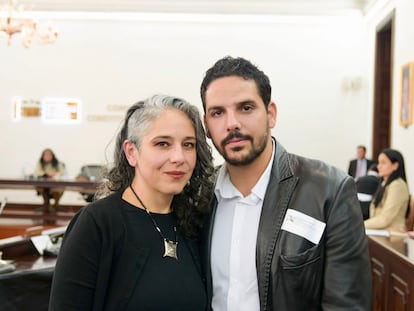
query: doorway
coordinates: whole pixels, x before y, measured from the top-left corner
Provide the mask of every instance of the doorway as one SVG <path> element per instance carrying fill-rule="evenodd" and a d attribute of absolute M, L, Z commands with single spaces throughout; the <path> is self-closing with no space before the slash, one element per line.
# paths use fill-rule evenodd
<path fill-rule="evenodd" d="M 391 146 L 390 135 L 391 137 L 392 95 L 392 61 L 393 53 L 392 49 L 393 41 L 393 28 L 395 12 L 394 11 L 388 16 L 378 25 L 376 33 L 375 56 L 374 81 L 374 93 L 373 126 L 373 138 L 372 159 L 376 160 L 382 149 L 387 148 Z"/>

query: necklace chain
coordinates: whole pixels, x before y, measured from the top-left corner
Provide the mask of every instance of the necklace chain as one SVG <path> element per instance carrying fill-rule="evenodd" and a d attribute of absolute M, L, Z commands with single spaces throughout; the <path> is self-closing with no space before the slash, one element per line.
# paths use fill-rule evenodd
<path fill-rule="evenodd" d="M 130 188 L 138 201 L 142 206 L 146 212 L 153 224 L 155 228 L 160 235 L 164 242 L 165 251 L 163 257 L 170 257 L 174 258 L 178 260 L 177 255 L 177 248 L 178 242 L 177 237 L 176 226 L 174 226 L 175 240 L 175 241 L 170 240 L 165 237 L 162 232 L 158 225 L 153 217 L 133 188 L 130 184 Z"/>

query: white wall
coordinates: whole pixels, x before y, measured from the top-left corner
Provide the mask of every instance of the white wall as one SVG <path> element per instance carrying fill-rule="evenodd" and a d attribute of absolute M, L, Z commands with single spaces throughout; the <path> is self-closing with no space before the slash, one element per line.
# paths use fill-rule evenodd
<path fill-rule="evenodd" d="M 407 63 L 414 61 L 414 21 L 412 15 L 414 11 L 414 1 L 410 0 L 400 0 L 394 1 L 386 0 L 378 1 L 366 19 L 370 41 L 369 46 L 370 55 L 374 55 L 376 26 L 383 21 L 390 13 L 395 12 L 393 52 L 392 85 L 392 108 L 391 131 L 391 147 L 399 150 L 403 154 L 405 161 L 408 183 L 412 196 L 414 196 L 414 132 L 413 125 L 408 127 L 404 127 L 399 124 L 400 104 L 400 91 L 401 83 L 400 79 L 401 67 Z M 374 59 L 370 58 L 368 63 L 371 75 L 369 80 L 373 82 L 373 73 Z M 371 83 L 369 90 L 370 97 L 369 102 L 372 103 L 373 88 Z"/>
<path fill-rule="evenodd" d="M 201 107 L 199 96 L 199 86 L 205 71 L 219 58 L 226 55 L 241 56 L 250 59 L 269 75 L 273 88 L 273 98 L 279 106 L 278 123 L 274 133 L 290 151 L 327 161 L 345 170 L 357 144 L 369 144 L 368 108 L 356 115 L 356 110 L 367 105 L 365 38 L 362 16 L 306 17 L 155 15 L 129 15 L 129 20 L 105 19 L 81 19 L 56 18 L 53 23 L 60 29 L 60 36 L 56 44 L 44 46 L 35 45 L 25 50 L 16 37 L 9 48 L 0 41 L 0 107 L 1 147 L 0 176 L 20 176 L 23 166 L 28 167 L 37 160 L 43 147 L 51 147 L 67 166 L 69 175 L 74 177 L 84 163 L 103 163 L 112 158 L 111 142 L 119 127 L 119 121 L 95 122 L 87 121 L 90 115 L 114 115 L 121 116 L 123 112 L 108 111 L 110 105 L 129 105 L 154 93 L 167 93 L 182 97 Z M 11 98 L 16 95 L 38 99 L 48 96 L 64 96 L 80 98 L 84 104 L 83 121 L 77 125 L 45 125 L 38 119 L 15 122 L 11 121 Z M 348 86 L 359 79 L 363 82 L 353 89 Z"/>

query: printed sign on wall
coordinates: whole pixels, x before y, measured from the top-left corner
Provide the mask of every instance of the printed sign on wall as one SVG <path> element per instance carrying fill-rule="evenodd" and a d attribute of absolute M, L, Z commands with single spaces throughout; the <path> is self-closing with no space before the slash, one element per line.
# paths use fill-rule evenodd
<path fill-rule="evenodd" d="M 12 117 L 15 120 L 20 120 L 26 118 L 41 118 L 42 121 L 48 123 L 61 123 L 65 124 L 70 123 L 79 123 L 81 119 L 81 104 L 80 100 L 72 98 L 45 98 L 41 100 L 29 98 L 23 98 L 17 96 L 13 98 Z"/>
<path fill-rule="evenodd" d="M 42 120 L 46 122 L 59 123 L 76 123 L 80 122 L 81 105 L 80 101 L 76 99 L 60 98 L 45 98 L 42 102 L 42 108 L 41 112 Z"/>
<path fill-rule="evenodd" d="M 22 118 L 29 118 L 40 117 L 41 111 L 41 101 L 37 99 L 29 98 L 31 99 L 24 99 L 20 97 L 14 97 L 13 100 L 13 116 L 12 116 L 14 120 L 19 120 Z"/>

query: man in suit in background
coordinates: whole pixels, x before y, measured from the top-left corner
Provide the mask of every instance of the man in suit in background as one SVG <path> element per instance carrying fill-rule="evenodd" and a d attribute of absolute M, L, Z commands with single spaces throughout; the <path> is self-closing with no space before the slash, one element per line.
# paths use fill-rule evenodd
<path fill-rule="evenodd" d="M 362 145 L 358 145 L 360 146 L 357 146 L 357 158 L 350 161 L 348 170 L 348 174 L 353 177 L 356 181 L 359 177 L 366 175 L 369 167 L 376 162 L 366 158 L 366 147 Z"/>

